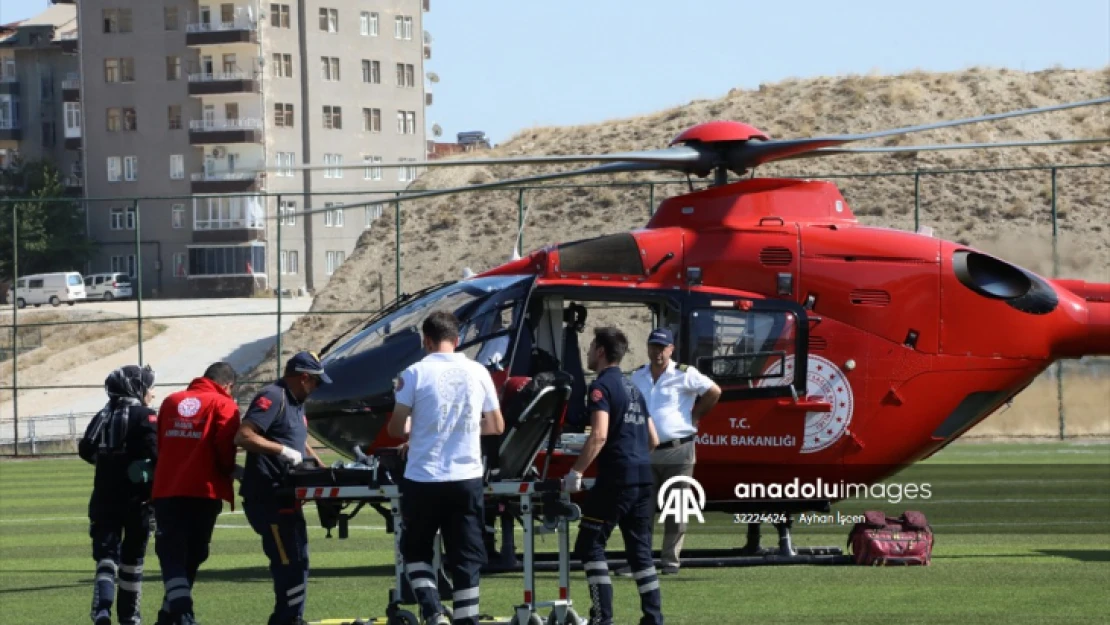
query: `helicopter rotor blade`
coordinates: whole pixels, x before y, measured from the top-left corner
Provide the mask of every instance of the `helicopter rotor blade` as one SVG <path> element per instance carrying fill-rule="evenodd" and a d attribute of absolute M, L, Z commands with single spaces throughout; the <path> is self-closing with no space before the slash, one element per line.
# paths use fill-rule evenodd
<path fill-rule="evenodd" d="M 608 154 L 530 156 L 460 160 L 440 160 L 385 163 L 367 163 L 344 165 L 306 165 L 290 167 L 277 166 L 262 168 L 257 171 L 317 171 L 343 169 L 422 167 L 430 168 L 441 167 L 514 165 L 538 165 L 585 162 L 627 162 L 652 163 L 666 169 L 668 165 L 681 165 L 699 162 L 703 157 L 701 152 L 693 148 L 684 146 L 673 146 L 668 148 Z"/>
<path fill-rule="evenodd" d="M 792 157 L 797 158 L 819 154 L 820 148 L 833 148 L 847 143 L 902 135 L 989 121 L 1005 119 L 1101 104 L 1110 103 L 1110 96 L 1089 100 L 1035 108 L 1018 110 L 963 119 L 946 121 L 853 135 L 839 135 L 801 139 L 760 142 L 748 142 L 734 147 L 728 158 L 730 169 L 746 169 L 753 166 Z"/>
<path fill-rule="evenodd" d="M 791 156 L 779 160 L 784 160 L 814 156 L 846 154 L 893 153 L 903 153 L 929 151 L 938 151 L 972 149 L 985 149 L 1023 147 L 1040 147 L 1102 143 L 1110 143 L 1110 137 L 1105 138 L 1071 139 L 986 143 L 944 144 L 879 147 L 841 148 L 834 147 L 817 149 L 812 153 L 805 153 Z"/>
<path fill-rule="evenodd" d="M 323 208 L 300 211 L 295 213 L 285 213 L 305 216 L 341 208 L 345 209 L 423 199 L 466 192 L 489 190 L 506 187 L 593 174 L 608 174 L 658 170 L 656 164 L 637 162 L 618 162 L 580 169 L 497 181 L 459 187 L 432 190 L 402 195 L 394 198 L 383 198 L 371 201 L 364 201 Z M 275 215 L 271 219 L 280 217 Z"/>

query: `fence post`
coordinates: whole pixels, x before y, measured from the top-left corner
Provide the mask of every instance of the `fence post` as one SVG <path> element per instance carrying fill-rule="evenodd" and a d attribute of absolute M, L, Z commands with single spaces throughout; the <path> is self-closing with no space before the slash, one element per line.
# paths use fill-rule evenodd
<path fill-rule="evenodd" d="M 654 212 L 654 183 L 649 183 L 649 193 L 648 214 L 649 218 L 653 216 Z"/>
<path fill-rule="evenodd" d="M 401 253 L 400 249 L 401 241 L 401 210 L 399 201 L 395 201 L 395 244 L 396 248 L 395 252 L 396 286 L 396 298 L 399 299 L 401 295 Z M 399 197 L 401 192 L 397 192 L 395 196 Z"/>
<path fill-rule="evenodd" d="M 136 199 L 133 207 L 135 223 L 135 233 L 136 257 L 135 266 L 137 293 L 136 301 L 137 305 L 138 351 L 138 366 L 142 367 L 144 363 L 143 361 L 142 296 L 141 232 L 140 207 L 140 201 Z"/>
<path fill-rule="evenodd" d="M 915 171 L 914 178 L 914 229 L 916 233 L 920 228 L 920 171 Z"/>
<path fill-rule="evenodd" d="M 524 205 L 524 190 L 522 187 L 518 192 L 518 239 L 516 243 L 516 249 L 521 256 L 524 256 L 523 241 Z"/>
<path fill-rule="evenodd" d="M 30 452 L 32 456 L 36 455 L 37 451 L 35 426 L 37 421 L 31 419 L 28 424 L 28 431 Z M 16 441 L 16 446 L 18 449 L 18 438 Z"/>
<path fill-rule="evenodd" d="M 277 364 L 277 376 L 281 377 L 282 371 L 281 367 L 282 353 L 282 327 L 281 323 L 282 309 L 282 277 L 283 269 L 280 255 L 282 251 L 282 229 L 284 217 L 282 206 L 281 194 L 277 194 L 277 212 L 278 213 L 276 239 L 277 251 L 276 255 L 278 264 L 276 292 L 277 300 L 276 356 Z"/>
<path fill-rule="evenodd" d="M 16 344 L 18 332 L 18 211 L 18 204 L 14 202 L 11 204 L 12 210 L 12 222 L 13 250 L 12 263 L 13 285 L 12 289 L 13 295 L 13 311 L 12 344 L 13 348 L 12 361 L 13 365 L 12 374 L 12 395 L 13 417 L 14 443 L 13 448 L 15 457 L 19 457 L 19 424 L 18 401 L 18 349 Z"/>
<path fill-rule="evenodd" d="M 1051 209 L 1052 231 L 1053 271 L 1053 278 L 1059 278 L 1058 230 L 1057 183 L 1057 170 L 1054 166 L 1050 171 L 1051 175 Z M 1060 440 L 1064 440 L 1066 436 L 1066 414 L 1064 404 L 1063 371 L 1063 361 L 1056 361 L 1056 375 L 1059 433 Z"/>

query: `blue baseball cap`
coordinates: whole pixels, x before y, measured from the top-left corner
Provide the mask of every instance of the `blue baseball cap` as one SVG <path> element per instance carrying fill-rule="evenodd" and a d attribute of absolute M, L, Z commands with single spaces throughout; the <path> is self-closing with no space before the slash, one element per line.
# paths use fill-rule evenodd
<path fill-rule="evenodd" d="M 326 373 L 324 368 L 319 358 L 314 352 L 307 351 L 303 351 L 296 354 L 286 362 L 286 374 L 294 372 L 307 373 L 318 377 L 323 384 L 329 384 L 333 381 Z"/>
<path fill-rule="evenodd" d="M 674 339 L 673 334 L 669 329 L 663 328 L 657 328 L 650 333 L 648 340 L 648 344 L 656 344 L 658 345 L 669 346 L 674 344 Z"/>

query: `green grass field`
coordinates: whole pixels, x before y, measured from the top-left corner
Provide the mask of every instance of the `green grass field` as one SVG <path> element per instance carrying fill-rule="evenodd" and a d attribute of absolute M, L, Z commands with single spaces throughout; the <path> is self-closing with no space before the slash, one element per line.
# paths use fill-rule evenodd
<path fill-rule="evenodd" d="M 1068 623 L 1110 623 L 1110 444 L 956 444 L 914 470 L 949 469 L 972 476 L 962 482 L 943 482 L 934 488 L 935 500 L 927 505 L 846 503 L 846 512 L 879 507 L 894 515 L 905 509 L 923 509 L 934 524 L 937 539 L 932 567 L 876 568 L 845 566 L 792 566 L 736 568 L 685 568 L 679 576 L 661 578 L 665 616 L 670 625 L 722 623 L 900 623 Z M 93 468 L 77 459 L 0 461 L 0 625 L 88 623 L 93 570 L 86 509 Z M 392 540 L 376 511 L 364 509 L 352 522 L 348 540 L 325 539 L 323 528 L 310 528 L 312 568 L 306 614 L 309 621 L 382 615 L 392 579 Z M 259 539 L 249 528 L 240 510 L 231 512 L 226 505 L 213 539 L 212 556 L 202 569 L 194 593 L 199 621 L 204 625 L 265 624 L 272 602 L 271 582 Z M 521 597 L 520 575 L 502 574 L 482 580 L 482 612 L 505 616 Z M 723 515 L 709 515 L 706 525 L 691 529 L 686 548 L 740 546 L 745 531 Z M 162 585 L 152 537 L 145 568 L 144 615 L 151 624 L 161 600 Z M 843 545 L 848 528 L 822 526 L 798 527 L 794 534 L 797 545 Z M 615 577 L 617 623 L 638 621 L 638 599 L 632 579 Z M 558 591 L 553 572 L 538 575 L 538 598 L 549 599 Z M 575 571 L 571 590 L 581 612 L 587 611 L 584 577 Z M 540 549 L 554 549 L 554 535 L 538 539 Z M 773 544 L 773 529 L 764 525 L 765 544 Z M 305 508 L 311 526 L 317 519 L 314 508 Z M 618 535 L 610 546 L 621 547 Z"/>

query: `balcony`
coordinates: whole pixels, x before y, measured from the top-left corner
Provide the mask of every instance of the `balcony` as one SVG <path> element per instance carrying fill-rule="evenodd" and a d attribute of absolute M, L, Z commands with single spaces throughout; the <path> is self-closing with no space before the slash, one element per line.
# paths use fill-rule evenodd
<path fill-rule="evenodd" d="M 80 78 L 78 74 L 68 74 L 61 84 L 62 88 L 63 102 L 80 102 Z"/>
<path fill-rule="evenodd" d="M 75 136 L 66 136 L 64 140 L 64 148 L 67 150 L 77 150 L 81 149 L 82 145 L 82 137 L 79 135 Z"/>
<path fill-rule="evenodd" d="M 19 86 L 18 75 L 11 74 L 0 76 L 0 94 L 4 94 L 19 95 Z"/>
<path fill-rule="evenodd" d="M 0 120 L 0 140 L 21 141 L 22 137 L 21 125 L 19 121 L 5 120 Z"/>
<path fill-rule="evenodd" d="M 244 17 L 236 17 L 233 21 L 227 22 L 205 23 L 192 23 L 186 25 L 186 46 L 198 46 L 241 43 L 257 44 L 257 21 Z"/>
<path fill-rule="evenodd" d="M 80 176 L 71 175 L 65 177 L 64 182 L 65 192 L 71 194 L 80 194 L 83 190 L 83 180 Z"/>
<path fill-rule="evenodd" d="M 191 177 L 191 192 L 196 193 L 210 194 L 231 193 L 240 193 L 258 190 L 261 173 L 253 170 L 244 170 L 228 171 L 212 171 L 193 173 Z"/>
<path fill-rule="evenodd" d="M 191 73 L 188 77 L 188 93 L 192 96 L 196 96 L 247 93 L 260 93 L 259 84 L 255 77 L 254 72 L 236 70 L 232 71 L 205 73 Z"/>
<path fill-rule="evenodd" d="M 247 119 L 213 120 L 191 120 L 189 126 L 189 139 L 191 145 L 219 144 L 252 143 L 262 142 L 262 120 L 258 119 L 246 118 Z"/>

